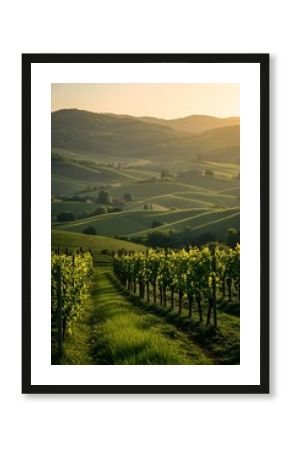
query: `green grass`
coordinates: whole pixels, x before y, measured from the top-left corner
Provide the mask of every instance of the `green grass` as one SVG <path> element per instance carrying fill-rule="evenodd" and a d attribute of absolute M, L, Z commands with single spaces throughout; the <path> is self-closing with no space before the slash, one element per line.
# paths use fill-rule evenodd
<path fill-rule="evenodd" d="M 81 232 L 89 226 L 93 226 L 99 235 L 114 236 L 121 236 L 138 231 L 142 231 L 147 227 L 143 223 L 133 219 L 140 215 L 141 220 L 141 212 L 129 213 L 123 212 L 121 213 L 115 213 L 98 216 L 91 218 L 68 223 L 64 223 L 58 227 L 61 229 L 68 230 L 70 231 Z"/>
<path fill-rule="evenodd" d="M 126 193 L 130 193 L 137 199 L 145 199 L 157 196 L 174 193 L 174 192 L 179 191 L 185 190 L 183 185 L 179 183 L 167 181 L 157 181 L 153 182 L 131 182 L 123 183 L 117 186 L 110 188 L 111 194 L 116 198 L 121 197 Z M 186 188 L 190 190 L 195 190 L 194 186 L 190 186 Z"/>
<path fill-rule="evenodd" d="M 131 236 L 144 235 L 152 230 L 151 226 L 154 219 L 159 221 L 164 225 L 154 228 L 154 230 L 165 230 L 172 229 L 175 231 L 181 231 L 186 227 L 190 227 L 196 230 L 197 234 L 210 231 L 218 238 L 224 238 L 227 228 L 239 228 L 239 208 L 217 209 L 199 208 L 197 209 L 188 209 L 173 211 L 155 211 L 147 210 L 125 211 L 87 218 L 75 221 L 56 225 L 56 229 L 77 232 L 82 232 L 86 227 L 90 226 L 94 227 L 98 235 L 111 236 Z"/>
<path fill-rule="evenodd" d="M 51 203 L 51 212 L 52 216 L 56 216 L 62 212 L 69 212 L 75 215 L 76 216 L 80 216 L 85 213 L 93 213 L 97 207 L 102 206 L 104 206 L 94 203 L 79 202 L 67 201 L 55 201 Z"/>
<path fill-rule="evenodd" d="M 87 184 L 81 181 L 74 179 L 58 175 L 52 173 L 52 181 L 51 194 L 54 195 L 64 195 L 71 194 L 79 190 L 90 187 Z"/>
<path fill-rule="evenodd" d="M 239 206 L 239 192 L 235 195 L 227 192 L 221 193 L 203 190 L 199 191 L 196 189 L 186 190 L 180 190 L 185 188 L 184 186 L 180 186 L 176 186 L 176 190 L 174 190 L 170 193 L 159 195 L 154 195 L 141 200 L 137 199 L 129 206 L 132 209 L 137 206 L 143 206 L 145 202 L 150 203 L 154 202 L 167 208 L 190 209 L 194 207 L 207 207 L 220 206 L 225 208 Z"/>
<path fill-rule="evenodd" d="M 148 231 L 151 227 L 153 221 L 158 220 L 165 224 L 166 222 L 170 228 L 170 223 L 175 223 L 185 219 L 192 218 L 205 210 L 198 208 L 200 209 L 189 209 L 173 211 L 161 211 L 147 210 L 125 211 L 97 216 L 72 222 L 59 224 L 57 225 L 58 229 L 61 229 L 78 232 L 82 232 L 87 226 L 93 226 L 96 230 L 97 234 L 109 236 L 123 236 L 140 232 L 142 233 Z"/>
<path fill-rule="evenodd" d="M 230 306 L 226 300 L 218 301 L 218 330 L 199 324 L 196 306 L 194 306 L 193 317 L 188 319 L 185 307 L 181 316 L 174 310 L 140 300 L 137 296 L 130 294 L 121 287 L 113 275 L 111 267 L 99 267 L 94 269 L 93 283 L 89 299 L 84 305 L 80 318 L 76 324 L 73 335 L 66 337 L 64 349 L 65 353 L 60 363 L 65 364 L 139 365 L 172 364 L 200 365 L 207 364 L 239 364 L 240 356 L 240 330 L 238 304 L 235 300 Z"/>
<path fill-rule="evenodd" d="M 95 272 L 94 283 L 90 298 L 84 308 L 73 335 L 66 339 L 64 349 L 65 354 L 60 363 L 65 364 L 139 365 L 167 365 L 214 364 L 214 360 L 197 344 L 192 341 L 187 335 L 165 320 L 157 315 L 143 310 L 135 306 L 127 297 L 123 295 L 112 281 L 111 276 L 111 269 L 98 268 Z"/>
<path fill-rule="evenodd" d="M 152 313 L 160 317 L 169 324 L 173 325 L 180 331 L 186 334 L 192 341 L 196 343 L 214 360 L 216 364 L 239 364 L 240 358 L 240 305 L 237 299 L 230 302 L 226 296 L 223 300 L 218 293 L 217 304 L 218 329 L 214 330 L 212 326 L 207 327 L 199 322 L 199 316 L 197 306 L 194 301 L 192 318 L 188 319 L 188 302 L 185 297 L 183 300 L 183 310 L 180 316 L 177 314 L 178 308 L 178 295 L 174 294 L 174 308 L 160 306 L 160 297 L 157 293 L 157 303 L 152 303 L 153 292 L 151 290 L 151 303 L 144 300 L 140 301 L 139 297 L 131 293 L 121 286 L 119 282 L 112 275 L 111 279 L 114 285 L 118 286 L 122 293 L 132 301 L 136 307 L 144 311 Z M 203 318 L 206 319 L 206 301 L 202 301 Z M 172 304 L 169 298 L 168 303 Z"/>
<path fill-rule="evenodd" d="M 227 191 L 219 193 L 220 192 L 205 192 L 203 191 L 199 192 L 195 192 L 187 191 L 175 194 L 178 196 L 181 196 L 182 198 L 186 198 L 194 200 L 198 200 L 202 202 L 207 202 L 212 204 L 216 206 L 218 205 L 227 208 L 235 207 L 239 207 L 240 202 L 239 201 L 239 189 L 235 188 L 230 188 L 231 191 Z"/>
<path fill-rule="evenodd" d="M 151 179 L 153 177 L 159 178 L 160 176 L 160 171 L 155 170 L 150 170 L 143 168 L 145 167 L 139 168 L 137 168 L 133 166 L 133 167 L 124 168 L 118 169 L 120 174 L 135 176 L 137 180 L 138 179 L 145 180 Z"/>
<path fill-rule="evenodd" d="M 239 187 L 239 180 L 232 180 L 228 178 L 213 177 L 209 176 L 204 176 L 196 174 L 188 173 L 184 173 L 177 177 L 175 181 L 186 184 L 198 186 L 202 189 L 199 190 L 205 189 L 213 191 L 219 191 L 224 190 L 230 188 Z"/>
<path fill-rule="evenodd" d="M 115 250 L 122 249 L 138 251 L 144 251 L 145 247 L 142 245 L 103 236 L 92 236 L 83 234 L 67 232 L 67 231 L 52 230 L 51 237 L 51 244 L 53 248 L 59 247 L 72 249 L 81 247 L 85 250 L 91 248 L 97 253 L 101 253 L 103 249 L 104 250 Z"/>
<path fill-rule="evenodd" d="M 219 210 L 214 210 L 196 211 L 196 214 L 189 213 L 187 217 L 171 221 L 153 229 L 156 230 L 165 230 L 172 229 L 175 231 L 182 231 L 185 227 L 189 227 L 196 231 L 198 236 L 201 233 L 211 231 L 217 239 L 224 237 L 225 233 L 228 228 L 239 228 L 239 224 L 240 216 L 238 208 L 231 208 L 233 209 Z M 143 232 L 138 232 L 128 235 L 131 236 L 143 235 Z"/>
<path fill-rule="evenodd" d="M 237 176 L 240 171 L 240 166 L 237 164 L 224 163 L 209 161 L 203 161 L 201 162 L 197 162 L 196 164 L 196 168 L 203 170 L 213 170 L 216 176 L 227 177 L 232 178 L 230 177 Z"/>
<path fill-rule="evenodd" d="M 113 183 L 119 181 L 126 182 L 130 178 L 118 172 L 118 170 L 105 167 L 101 166 L 91 166 L 69 161 L 64 161 L 52 160 L 52 173 L 56 175 L 69 178 L 78 180 L 88 185 L 96 183 Z"/>
<path fill-rule="evenodd" d="M 71 194 L 87 187 L 89 191 L 82 195 L 85 195 L 96 196 L 100 188 L 105 185 L 112 186 L 126 185 L 129 183 L 135 183 L 147 177 L 143 176 L 138 176 L 130 172 L 130 170 L 123 170 L 121 171 L 115 168 L 93 165 L 92 166 L 70 161 L 64 161 L 52 160 L 52 195 L 58 195 Z M 91 186 L 95 186 L 95 191 L 91 191 Z"/>
<path fill-rule="evenodd" d="M 154 197 L 154 202 L 166 208 L 188 209 L 197 208 L 205 208 L 212 207 L 215 205 L 207 201 L 197 200 L 194 196 L 194 194 L 192 198 L 182 198 L 182 194 L 170 194 L 158 197 Z"/>

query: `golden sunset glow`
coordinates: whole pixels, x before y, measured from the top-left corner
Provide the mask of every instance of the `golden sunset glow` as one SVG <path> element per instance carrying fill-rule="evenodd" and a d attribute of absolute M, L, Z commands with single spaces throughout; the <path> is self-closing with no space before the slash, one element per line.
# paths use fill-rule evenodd
<path fill-rule="evenodd" d="M 74 108 L 101 113 L 126 114 L 136 116 L 150 116 L 167 119 L 178 118 L 197 114 L 221 117 L 240 116 L 240 84 L 75 84 L 65 83 L 63 84 L 52 84 L 51 97 L 52 111 L 69 108 Z"/>

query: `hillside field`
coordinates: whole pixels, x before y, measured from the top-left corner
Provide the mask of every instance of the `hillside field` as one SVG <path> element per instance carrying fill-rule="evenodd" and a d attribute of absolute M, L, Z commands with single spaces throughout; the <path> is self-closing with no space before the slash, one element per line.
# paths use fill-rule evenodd
<path fill-rule="evenodd" d="M 149 117 L 140 118 L 92 113 L 75 110 L 62 110 L 52 114 L 52 201 L 51 210 L 54 230 L 84 233 L 90 226 L 90 232 L 96 235 L 132 239 L 141 238 L 146 241 L 146 236 L 153 231 L 171 231 L 179 233 L 190 227 L 193 239 L 198 239 L 201 234 L 209 233 L 214 239 L 224 241 L 230 228 L 239 231 L 239 118 L 220 119 L 204 116 L 193 116 L 182 119 L 165 121 Z M 56 222 L 62 213 L 70 213 L 68 221 Z M 104 200 L 99 197 L 103 191 L 108 197 Z"/>
<path fill-rule="evenodd" d="M 51 283 L 52 290 L 51 347 L 52 364 L 75 365 L 167 365 L 215 365 L 226 364 L 235 365 L 240 363 L 240 247 L 239 243 L 240 221 L 240 124 L 239 117 L 222 118 L 200 115 L 168 120 L 149 117 L 95 113 L 73 109 L 54 111 L 51 116 L 51 143 L 52 147 L 51 170 L 51 258 L 52 262 Z"/>
<path fill-rule="evenodd" d="M 51 244 L 52 248 L 62 247 L 72 249 L 82 247 L 84 251 L 90 248 L 94 249 L 97 253 L 101 253 L 103 250 L 114 251 L 121 249 L 129 250 L 134 251 L 144 251 L 145 249 L 144 245 L 137 244 L 130 242 L 119 240 L 112 238 L 108 238 L 101 236 L 90 236 L 78 233 L 73 233 L 65 231 L 52 230 L 52 235 Z"/>

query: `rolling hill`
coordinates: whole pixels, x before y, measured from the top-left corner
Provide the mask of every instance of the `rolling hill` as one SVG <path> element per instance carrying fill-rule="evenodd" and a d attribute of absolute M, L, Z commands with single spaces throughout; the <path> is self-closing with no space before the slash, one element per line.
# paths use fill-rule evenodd
<path fill-rule="evenodd" d="M 103 236 L 93 236 L 72 232 L 56 230 L 53 229 L 51 233 L 51 247 L 54 249 L 58 247 L 63 248 L 67 248 L 73 250 L 81 247 L 84 250 L 91 249 L 96 260 L 101 261 L 105 261 L 109 258 L 104 252 L 116 251 L 120 249 L 135 251 L 144 251 L 145 247 L 142 245 Z"/>
<path fill-rule="evenodd" d="M 168 157 L 172 158 L 193 159 L 200 155 L 204 158 L 209 159 L 214 151 L 214 161 L 231 162 L 238 160 L 240 134 L 238 118 L 223 119 L 207 116 L 191 116 L 187 118 L 170 121 L 155 119 L 138 118 L 131 116 L 120 116 L 112 114 L 103 114 L 73 109 L 54 111 L 51 116 L 52 128 L 52 147 L 66 150 L 73 153 L 91 158 L 112 158 L 125 157 L 143 158 L 160 161 Z M 194 129 L 195 133 L 189 132 Z"/>
<path fill-rule="evenodd" d="M 167 120 L 144 117 L 140 118 L 124 115 L 102 114 L 73 109 L 52 112 L 52 203 L 51 207 L 53 224 L 52 237 L 53 245 L 73 247 L 88 246 L 98 249 L 101 244 L 105 249 L 116 248 L 125 241 L 114 241 L 113 236 L 146 242 L 146 236 L 154 230 L 180 233 L 189 227 L 195 240 L 205 232 L 224 242 L 229 228 L 239 229 L 240 214 L 239 209 L 239 175 L 240 133 L 239 118 L 233 117 L 223 119 L 209 116 L 191 116 L 179 119 Z M 99 202 L 99 194 L 101 190 L 108 192 L 111 201 L 102 206 Z M 67 222 L 57 222 L 60 213 L 71 213 L 75 220 Z M 88 236 L 82 233 L 92 226 L 97 236 Z M 96 210 L 104 205 L 103 212 Z"/>
<path fill-rule="evenodd" d="M 157 211 L 126 211 L 99 216 L 95 216 L 89 218 L 67 223 L 60 223 L 56 225 L 56 230 L 67 231 L 82 233 L 88 226 L 92 226 L 96 231 L 97 235 L 121 237 L 124 236 L 133 237 L 139 235 L 144 235 L 153 230 L 168 230 L 181 231 L 187 227 L 191 227 L 198 235 L 205 230 L 210 231 L 219 238 L 225 238 L 227 228 L 239 228 L 239 207 L 222 209 L 204 208 L 196 208 L 165 212 Z M 152 228 L 152 222 L 157 221 L 162 225 Z"/>
<path fill-rule="evenodd" d="M 178 131 L 186 132 L 191 133 L 199 133 L 211 129 L 240 125 L 240 117 L 232 117 L 222 118 L 205 115 L 192 115 L 187 117 L 176 119 L 167 120 L 165 119 L 159 119 L 151 117 L 143 117 L 141 118 L 144 122 L 151 123 L 158 125 L 168 126 Z"/>

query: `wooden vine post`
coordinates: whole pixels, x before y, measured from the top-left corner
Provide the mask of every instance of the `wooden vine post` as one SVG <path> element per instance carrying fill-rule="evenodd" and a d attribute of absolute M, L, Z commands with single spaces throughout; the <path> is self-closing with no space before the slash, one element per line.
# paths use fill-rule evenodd
<path fill-rule="evenodd" d="M 56 271 L 57 293 L 57 328 L 58 334 L 57 332 L 58 340 L 58 358 L 60 359 L 63 353 L 63 327 L 62 306 L 62 296 L 61 281 L 62 283 L 61 276 L 61 269 L 60 265 L 57 265 Z"/>
<path fill-rule="evenodd" d="M 183 290 L 179 288 L 178 293 L 178 314 L 181 315 L 182 313 L 182 308 L 183 304 L 182 303 L 183 297 L 184 293 L 183 295 Z"/>
<path fill-rule="evenodd" d="M 192 318 L 193 306 L 193 295 L 194 294 L 190 293 L 188 295 L 188 300 L 189 304 L 188 309 L 188 317 L 191 318 Z"/>
<path fill-rule="evenodd" d="M 203 321 L 203 317 L 201 303 L 201 295 L 199 291 L 197 291 L 195 295 L 197 304 L 198 306 L 199 320 L 201 324 Z"/>
<path fill-rule="evenodd" d="M 150 303 L 150 281 L 149 283 L 148 272 L 146 275 L 146 293 L 147 303 Z M 149 249 L 150 248 L 146 247 L 146 260 L 148 260 L 149 254 Z"/>
<path fill-rule="evenodd" d="M 172 284 L 171 289 L 171 308 L 173 311 L 174 307 L 174 287 Z"/>
<path fill-rule="evenodd" d="M 216 302 L 216 258 L 215 251 L 213 248 L 212 267 L 213 276 L 212 285 L 212 302 L 213 308 L 214 324 L 214 328 L 217 328 L 217 321 Z"/>
<path fill-rule="evenodd" d="M 209 298 L 209 304 L 207 316 L 207 320 L 206 325 L 208 326 L 210 325 L 211 317 L 211 312 L 213 311 L 214 328 L 217 328 L 217 323 L 216 302 L 216 259 L 215 250 L 213 247 L 212 252 L 211 265 L 212 279 L 211 292 Z"/>

